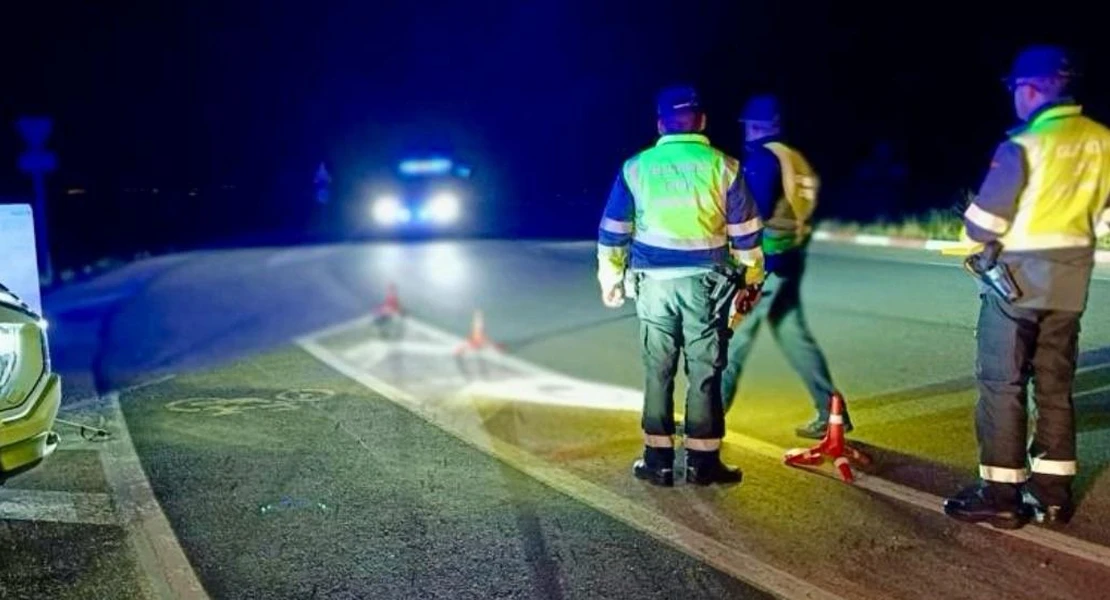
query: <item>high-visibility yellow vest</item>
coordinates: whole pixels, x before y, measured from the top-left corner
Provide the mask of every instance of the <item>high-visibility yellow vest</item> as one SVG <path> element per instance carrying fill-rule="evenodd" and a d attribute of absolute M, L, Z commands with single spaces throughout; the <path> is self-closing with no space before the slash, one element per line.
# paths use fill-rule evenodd
<path fill-rule="evenodd" d="M 804 245 L 813 231 L 810 220 L 816 207 L 820 182 L 816 172 L 800 152 L 780 142 L 769 142 L 763 145 L 775 155 L 779 162 L 782 175 L 783 196 L 776 202 L 771 218 L 764 224 L 763 241 L 763 250 L 765 254 L 778 254 Z"/>
<path fill-rule="evenodd" d="M 721 261 L 728 257 L 725 200 L 728 189 L 740 170 L 738 161 L 711 146 L 702 134 L 672 134 L 661 137 L 656 146 L 640 153 L 625 163 L 623 170 L 625 179 L 636 200 L 635 228 L 637 241 L 661 249 L 702 252 L 716 250 Z"/>
<path fill-rule="evenodd" d="M 763 279 L 763 255 L 757 237 L 763 227 L 754 203 L 738 207 L 729 207 L 729 191 L 741 178 L 740 165 L 736 159 L 711 146 L 707 137 L 701 133 L 664 134 L 654 146 L 637 154 L 623 164 L 621 178 L 635 202 L 613 204 L 611 198 L 599 228 L 599 281 L 611 283 L 620 279 L 630 262 L 633 269 L 745 267 L 745 278 L 752 282 Z"/>
<path fill-rule="evenodd" d="M 1110 191 L 1110 130 L 1098 123 L 1081 115 L 1081 107 L 1072 105 L 1048 109 L 1010 139 L 1024 147 L 1028 167 L 1028 184 L 1019 199 L 1017 212 L 1010 228 L 1000 240 L 1004 248 L 1015 250 L 1033 250 L 1047 248 L 1093 246 L 1095 227 Z"/>
<path fill-rule="evenodd" d="M 972 202 L 965 214 L 965 218 L 979 227 L 1000 236 L 999 241 L 1006 250 L 1027 251 L 1093 247 L 1096 235 L 1110 229 L 1110 211 L 1106 210 L 1105 203 L 1110 193 L 1110 129 L 1082 115 L 1080 106 L 1062 105 L 1045 110 L 1024 126 L 1011 133 L 1010 140 L 1022 147 L 1026 164 L 1026 184 L 1017 201 L 1017 206 L 1012 221 L 992 214 Z"/>

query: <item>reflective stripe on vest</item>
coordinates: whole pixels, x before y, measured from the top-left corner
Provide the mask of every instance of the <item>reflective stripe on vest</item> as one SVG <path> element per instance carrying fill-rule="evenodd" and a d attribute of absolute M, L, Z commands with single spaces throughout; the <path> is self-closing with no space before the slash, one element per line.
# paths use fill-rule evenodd
<path fill-rule="evenodd" d="M 711 236 L 694 239 L 673 238 L 651 231 L 646 232 L 639 232 L 635 234 L 635 240 L 641 243 L 660 248 L 676 250 L 706 250 L 723 247 L 727 244 L 727 238 L 723 236 Z"/>
<path fill-rule="evenodd" d="M 710 146 L 706 137 L 698 133 L 663 136 L 656 145 L 626 162 L 624 169 L 625 180 L 636 199 L 634 238 L 637 242 L 662 248 L 681 250 L 703 250 L 725 246 L 728 240 L 721 235 L 726 231 L 726 197 L 728 188 L 739 174 L 739 162 Z"/>
<path fill-rule="evenodd" d="M 777 254 L 800 246 L 805 243 L 812 231 L 809 221 L 815 209 L 820 182 L 816 172 L 801 153 L 780 142 L 769 142 L 763 145 L 775 155 L 779 162 L 782 175 L 783 196 L 776 202 L 771 218 L 766 222 L 763 237 L 763 249 L 768 254 Z"/>
<path fill-rule="evenodd" d="M 1082 115 L 1080 106 L 1066 105 L 1047 109 L 1025 127 L 1012 136 L 1011 140 L 1023 148 L 1027 165 L 1027 185 L 1019 198 L 1016 214 L 1000 240 L 1004 248 L 1012 250 L 1038 250 L 1094 246 L 1095 229 L 1102 220 L 1105 201 L 1110 194 L 1110 130 Z M 983 227 L 996 232 L 1000 223 L 991 223 L 996 227 Z"/>

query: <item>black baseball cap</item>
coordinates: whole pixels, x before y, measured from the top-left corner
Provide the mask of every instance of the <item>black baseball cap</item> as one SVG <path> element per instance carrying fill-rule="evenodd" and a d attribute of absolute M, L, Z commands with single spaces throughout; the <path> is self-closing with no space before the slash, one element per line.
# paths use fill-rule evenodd
<path fill-rule="evenodd" d="M 1011 85 L 1016 79 L 1035 77 L 1062 76 L 1068 77 L 1077 75 L 1068 52 L 1062 47 L 1051 45 L 1034 45 L 1025 48 L 1017 55 L 1013 63 L 1009 74 L 1002 80 Z"/>
<path fill-rule="evenodd" d="M 674 85 L 662 89 L 657 96 L 657 115 L 666 116 L 688 111 L 695 112 L 701 112 L 701 103 L 696 89 L 689 85 Z"/>
<path fill-rule="evenodd" d="M 738 120 L 742 122 L 748 121 L 752 122 L 775 123 L 780 120 L 781 112 L 780 106 L 777 97 L 771 94 L 761 94 L 752 97 L 745 105 Z"/>

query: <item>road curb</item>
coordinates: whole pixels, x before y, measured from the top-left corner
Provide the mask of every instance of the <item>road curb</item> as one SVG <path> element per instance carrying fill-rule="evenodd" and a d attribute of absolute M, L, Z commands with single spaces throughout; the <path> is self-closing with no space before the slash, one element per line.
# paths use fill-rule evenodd
<path fill-rule="evenodd" d="M 178 600 L 209 600 L 209 597 L 187 557 L 152 488 L 136 451 L 116 391 L 105 395 L 109 421 L 115 425 L 115 434 L 100 453 L 101 464 L 127 531 L 130 544 L 136 555 L 150 592 L 157 598 L 170 598 Z"/>
<path fill-rule="evenodd" d="M 813 235 L 814 240 L 865 246 L 892 247 L 933 251 L 939 251 L 949 248 L 959 246 L 959 242 L 947 240 L 907 238 L 880 235 L 848 233 L 829 230 L 816 230 Z M 1110 250 L 1095 250 L 1095 263 L 1110 263 Z"/>

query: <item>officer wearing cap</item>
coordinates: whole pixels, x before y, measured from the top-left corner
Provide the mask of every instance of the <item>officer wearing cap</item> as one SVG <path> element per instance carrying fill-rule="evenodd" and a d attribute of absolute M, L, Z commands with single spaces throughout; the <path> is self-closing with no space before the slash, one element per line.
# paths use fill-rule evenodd
<path fill-rule="evenodd" d="M 744 124 L 746 144 L 743 174 L 765 225 L 762 242 L 767 278 L 762 289 L 762 297 L 751 313 L 736 327 L 729 344 L 728 362 L 722 377 L 722 397 L 727 411 L 735 397 L 743 365 L 762 324 L 766 322 L 779 346 L 793 368 L 802 378 L 813 400 L 817 415 L 813 421 L 795 430 L 800 437 L 822 439 L 828 428 L 830 396 L 836 392 L 825 358 L 808 327 L 801 304 L 800 287 L 805 265 L 805 252 L 812 231 L 811 218 L 816 205 L 819 182 L 817 174 L 799 151 L 786 143 L 782 136 L 780 106 L 774 95 L 758 95 L 748 101 L 739 120 Z M 844 418 L 845 432 L 851 431 L 853 427 L 845 407 Z"/>
<path fill-rule="evenodd" d="M 763 280 L 760 236 L 763 227 L 753 202 L 749 199 L 738 161 L 710 145 L 704 131 L 707 121 L 695 90 L 685 85 L 664 89 L 657 99 L 658 143 L 625 161 L 613 184 L 599 228 L 598 251 L 598 278 L 603 302 L 611 308 L 622 305 L 626 291 L 635 296 L 640 326 L 641 351 L 646 377 L 642 425 L 645 449 L 633 469 L 636 477 L 661 486 L 674 485 L 674 384 L 680 351 L 684 354 L 688 385 L 685 407 L 686 482 L 695 484 L 734 483 L 741 479 L 739 470 L 721 463 L 719 451 L 725 430 L 723 406 L 720 397 L 720 376 L 725 360 L 729 311 L 738 288 L 749 289 Z M 625 290 L 625 279 L 630 279 L 634 290 Z"/>
<path fill-rule="evenodd" d="M 979 451 L 980 482 L 945 500 L 944 507 L 948 515 L 968 522 L 988 522 L 997 527 L 1020 528 L 1031 516 L 1050 526 L 1066 524 L 1073 513 L 1071 484 L 1077 470 L 1072 384 L 1076 366 L 1080 320 L 1086 306 L 1096 237 L 1110 230 L 1110 215 L 1106 205 L 1110 190 L 1110 130 L 1083 114 L 1068 92 L 1075 75 L 1065 51 L 1053 46 L 1033 46 L 1019 53 L 1006 80 L 1022 125 L 1009 132 L 1009 139 L 998 147 L 976 200 L 964 212 L 965 237 L 980 244 L 1001 244 L 1000 266 L 1007 270 L 1021 295 L 1009 299 L 984 286 L 977 330 L 976 374 L 980 391 L 975 420 Z M 1026 396 L 1030 375 L 1033 379 L 1037 417 L 1032 443 L 1028 444 Z"/>

